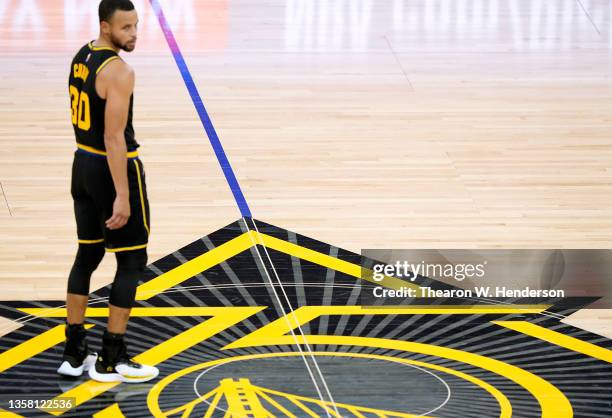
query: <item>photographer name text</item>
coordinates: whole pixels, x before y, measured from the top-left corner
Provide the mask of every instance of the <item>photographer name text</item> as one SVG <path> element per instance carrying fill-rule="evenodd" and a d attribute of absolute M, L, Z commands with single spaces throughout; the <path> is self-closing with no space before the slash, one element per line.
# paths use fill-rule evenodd
<path fill-rule="evenodd" d="M 520 289 L 514 289 L 506 287 L 494 287 L 488 286 L 474 287 L 474 289 L 435 289 L 428 287 L 421 287 L 417 288 L 407 287 L 402 287 L 398 289 L 390 289 L 379 286 L 372 289 L 374 297 L 379 298 L 470 298 L 474 297 L 485 298 L 493 297 L 502 298 L 561 298 L 565 297 L 565 291 L 560 289 L 534 289 L 529 287 L 525 287 Z"/>

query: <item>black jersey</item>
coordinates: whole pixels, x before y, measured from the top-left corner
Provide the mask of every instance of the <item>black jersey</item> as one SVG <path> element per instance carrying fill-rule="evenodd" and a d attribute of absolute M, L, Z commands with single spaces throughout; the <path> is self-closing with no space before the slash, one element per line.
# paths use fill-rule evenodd
<path fill-rule="evenodd" d="M 73 124 L 77 143 L 83 146 L 93 148 L 100 151 L 105 151 L 104 136 L 105 124 L 104 120 L 106 100 L 101 98 L 97 93 L 95 87 L 96 76 L 106 65 L 116 59 L 120 59 L 119 55 L 112 49 L 107 47 L 96 47 L 90 42 L 79 50 L 71 64 L 69 80 L 69 93 Z M 139 146 L 135 139 L 132 123 L 133 94 L 130 98 L 129 110 L 125 132 L 125 138 L 128 152 L 136 150 Z"/>

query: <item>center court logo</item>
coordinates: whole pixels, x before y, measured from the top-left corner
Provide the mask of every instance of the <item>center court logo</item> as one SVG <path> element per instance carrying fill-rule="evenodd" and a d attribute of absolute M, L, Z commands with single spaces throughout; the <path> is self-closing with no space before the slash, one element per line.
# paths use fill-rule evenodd
<path fill-rule="evenodd" d="M 248 365 L 263 360 L 276 360 L 284 374 L 304 373 L 300 358 L 303 354 L 299 352 L 272 352 L 230 357 L 199 364 L 178 371 L 161 380 L 149 393 L 147 401 L 150 410 L 155 417 L 188 416 L 215 416 L 220 413 L 232 417 L 266 418 L 273 416 L 292 416 L 296 417 L 319 416 L 340 416 L 345 417 L 384 416 L 390 418 L 407 418 L 415 416 L 425 416 L 442 407 L 445 402 L 445 396 L 435 396 L 417 405 L 418 391 L 413 399 L 397 400 L 386 408 L 381 408 L 380 402 L 374 402 L 378 406 L 370 406 L 367 397 L 352 397 L 355 402 L 346 403 L 339 399 L 326 399 L 313 393 L 309 396 L 278 387 L 280 383 L 266 379 L 266 372 Z M 422 385 L 433 385 L 437 392 L 443 393 L 445 381 L 429 370 L 430 365 L 417 361 L 367 353 L 327 352 L 312 352 L 320 360 L 328 358 L 327 369 L 338 367 L 346 372 L 349 362 L 353 368 L 376 363 L 379 367 L 393 369 L 393 375 L 404 372 L 404 377 L 409 380 L 418 376 Z M 299 367 L 293 368 L 286 362 L 293 359 Z M 273 363 L 266 363 L 268 373 L 274 368 Z M 411 407 L 416 409 L 410 413 L 403 410 Z M 297 389 L 306 390 L 299 384 L 295 384 Z M 230 369 L 225 371 L 221 370 L 224 366 Z M 189 397 L 188 392 L 193 392 L 193 396 Z"/>
<path fill-rule="evenodd" d="M 453 264 L 427 263 L 423 261 L 419 263 L 410 263 L 407 261 L 397 261 L 392 264 L 374 264 L 372 269 L 373 273 L 372 279 L 379 283 L 387 276 L 391 276 L 407 280 L 414 282 L 417 276 L 454 279 L 460 282 L 468 278 L 481 278 L 485 276 L 485 268 L 487 261 L 477 264 L 468 263 L 460 264 Z"/>

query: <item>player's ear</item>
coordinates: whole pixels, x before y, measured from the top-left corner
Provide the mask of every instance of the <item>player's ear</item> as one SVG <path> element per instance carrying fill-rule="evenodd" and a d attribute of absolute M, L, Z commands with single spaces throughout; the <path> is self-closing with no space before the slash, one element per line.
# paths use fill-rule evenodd
<path fill-rule="evenodd" d="M 111 30 L 110 23 L 106 21 L 101 21 L 100 24 L 100 29 L 102 33 L 106 34 L 110 34 L 111 32 Z"/>

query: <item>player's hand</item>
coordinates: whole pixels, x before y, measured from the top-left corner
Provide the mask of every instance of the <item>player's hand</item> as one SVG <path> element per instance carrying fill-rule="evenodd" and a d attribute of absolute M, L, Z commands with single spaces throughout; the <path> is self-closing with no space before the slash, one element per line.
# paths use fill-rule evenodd
<path fill-rule="evenodd" d="M 113 213 L 111 217 L 105 223 L 107 228 L 111 230 L 119 229 L 124 226 L 127 222 L 131 214 L 130 210 L 129 199 L 128 197 L 120 196 L 118 195 L 115 199 L 113 206 Z"/>

